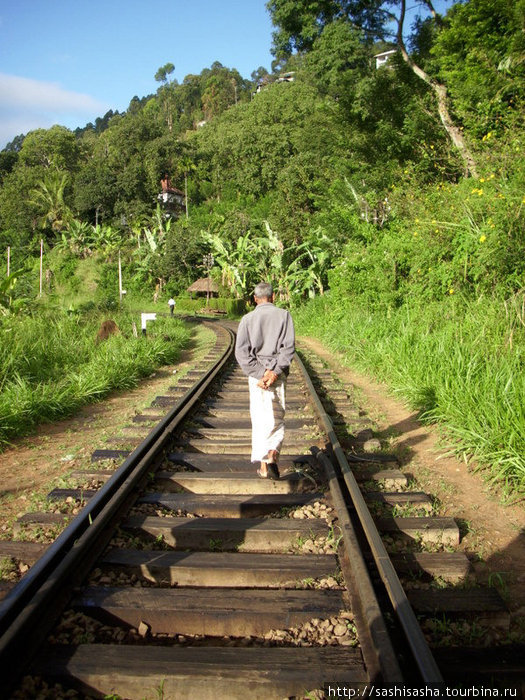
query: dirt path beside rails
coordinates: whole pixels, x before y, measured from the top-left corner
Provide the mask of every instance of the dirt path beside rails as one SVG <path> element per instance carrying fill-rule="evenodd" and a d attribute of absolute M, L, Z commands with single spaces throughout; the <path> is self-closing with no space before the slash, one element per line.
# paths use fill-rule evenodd
<path fill-rule="evenodd" d="M 72 471 L 89 468 L 91 464 L 91 454 L 95 449 L 104 448 L 107 438 L 117 435 L 120 428 L 131 423 L 133 416 L 149 404 L 158 395 L 162 395 L 182 375 L 193 366 L 203 352 L 202 348 L 211 345 L 212 333 L 197 335 L 195 350 L 184 351 L 176 365 L 163 367 L 144 380 L 134 390 L 114 392 L 103 401 L 86 406 L 72 417 L 52 424 L 43 424 L 37 427 L 33 435 L 14 440 L 12 446 L 0 454 L 0 539 L 9 538 L 12 522 L 23 514 L 35 509 L 32 505 L 39 502 L 49 491 L 58 486 L 58 482 Z"/>
<path fill-rule="evenodd" d="M 324 359 L 333 371 L 346 383 L 352 384 L 357 389 L 357 402 L 377 426 L 376 436 L 400 457 L 403 471 L 413 476 L 423 490 L 439 499 L 442 514 L 457 518 L 462 532 L 461 549 L 471 557 L 478 580 L 496 586 L 509 605 L 513 615 L 514 628 L 520 629 L 525 640 L 525 504 L 505 505 L 497 488 L 490 488 L 484 481 L 480 472 L 476 473 L 464 462 L 447 455 L 437 427 L 422 425 L 417 419 L 417 415 L 392 396 L 387 386 L 378 383 L 349 367 L 340 354 L 334 354 L 314 338 L 300 338 L 301 343 Z"/>

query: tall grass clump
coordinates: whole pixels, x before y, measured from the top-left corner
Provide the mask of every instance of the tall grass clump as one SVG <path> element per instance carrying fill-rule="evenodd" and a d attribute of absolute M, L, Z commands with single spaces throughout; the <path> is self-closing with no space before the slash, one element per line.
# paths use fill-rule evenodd
<path fill-rule="evenodd" d="M 424 306 L 418 302 L 406 303 L 398 309 L 380 310 L 361 305 L 358 300 L 332 305 L 329 295 L 298 310 L 295 316 L 299 333 L 317 336 L 331 348 L 342 353 L 350 364 L 386 383 L 427 421 L 442 423 L 457 452 L 474 459 L 480 467 L 488 467 L 487 476 L 514 489 L 525 490 L 525 328 L 501 302 L 482 298 L 475 302 L 452 299 Z"/>
<path fill-rule="evenodd" d="M 112 316 L 122 332 L 99 343 L 94 342 L 103 317 L 98 314 L 77 315 L 57 314 L 50 315 L 43 311 L 39 317 L 7 317 L 0 321 L 2 340 L 0 347 L 0 447 L 6 445 L 10 439 L 27 433 L 38 423 L 57 420 L 71 414 L 87 403 L 99 400 L 113 390 L 131 388 L 159 366 L 175 362 L 189 339 L 189 329 L 178 319 L 161 319 L 148 326 L 148 336 L 134 337 L 132 330 L 134 318 L 124 313 Z"/>

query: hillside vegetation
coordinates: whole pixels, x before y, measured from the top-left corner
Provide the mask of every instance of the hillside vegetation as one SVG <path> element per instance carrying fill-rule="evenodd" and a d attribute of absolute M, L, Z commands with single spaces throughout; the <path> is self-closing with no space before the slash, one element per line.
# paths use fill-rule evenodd
<path fill-rule="evenodd" d="M 407 27 L 405 0 L 387 3 L 346 0 L 273 0 L 267 4 L 274 23 L 275 62 L 270 73 L 259 67 L 248 81 L 219 63 L 177 84 L 169 62 L 155 76 L 161 85 L 154 96 L 133 99 L 124 114 L 110 113 L 75 134 L 60 126 L 19 137 L 0 156 L 0 249 L 11 247 L 12 269 L 20 272 L 0 289 L 0 303 L 8 314 L 32 314 L 30 300 L 38 291 L 38 250 L 43 237 L 48 275 L 45 294 L 75 307 L 88 301 L 109 309 L 118 297 L 117 264 L 119 251 L 128 299 L 152 298 L 155 290 L 181 295 L 190 283 L 205 274 L 204 256 L 213 255 L 211 273 L 231 299 L 247 300 L 254 283 L 264 277 L 276 285 L 279 302 L 293 306 L 299 330 L 317 335 L 361 368 L 385 380 L 428 420 L 442 421 L 454 446 L 515 494 L 525 487 L 525 285 L 524 40 L 525 0 L 470 0 L 455 3 L 444 18 L 434 13 L 431 1 L 421 1 L 418 21 Z M 156 200 L 163 173 L 188 197 L 179 217 L 166 219 Z M 374 54 L 395 49 L 385 66 L 376 69 Z"/>

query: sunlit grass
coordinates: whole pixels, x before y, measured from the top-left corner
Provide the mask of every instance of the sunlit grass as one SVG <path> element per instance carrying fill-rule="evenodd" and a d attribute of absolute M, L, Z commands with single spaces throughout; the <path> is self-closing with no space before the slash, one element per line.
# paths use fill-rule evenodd
<path fill-rule="evenodd" d="M 112 315 L 122 332 L 99 343 L 94 342 L 103 317 L 97 314 L 71 317 L 65 314 L 50 316 L 44 312 L 37 318 L 5 318 L 0 328 L 2 340 L 0 347 L 0 446 L 7 444 L 10 439 L 26 434 L 38 423 L 56 420 L 71 414 L 87 403 L 99 400 L 113 390 L 133 388 L 144 377 L 148 376 L 159 366 L 175 362 L 188 342 L 191 331 L 177 319 L 160 319 L 149 325 L 147 336 L 133 336 L 132 318 L 124 314 Z"/>
<path fill-rule="evenodd" d="M 455 303 L 422 307 L 416 304 L 385 313 L 368 311 L 350 303 L 343 308 L 339 305 L 331 306 L 328 299 L 319 300 L 295 312 L 299 332 L 316 336 L 333 349 L 342 352 L 352 365 L 388 383 L 410 407 L 419 411 L 422 419 L 444 425 L 455 451 L 475 460 L 489 478 L 518 490 L 525 490 L 525 331 L 514 329 L 512 335 L 501 302 L 485 300 L 481 303 L 465 304 Z"/>

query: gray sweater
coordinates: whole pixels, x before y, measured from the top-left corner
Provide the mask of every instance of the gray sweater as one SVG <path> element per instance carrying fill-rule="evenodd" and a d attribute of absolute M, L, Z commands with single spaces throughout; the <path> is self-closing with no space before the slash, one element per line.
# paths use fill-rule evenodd
<path fill-rule="evenodd" d="M 273 303 L 261 303 L 251 312 L 245 315 L 241 320 L 238 328 L 235 353 L 236 358 L 244 374 L 258 379 L 262 378 L 266 369 L 272 370 L 277 374 L 288 374 L 290 365 L 295 352 L 295 335 L 293 322 L 290 314 L 287 310 L 276 307 Z"/>

